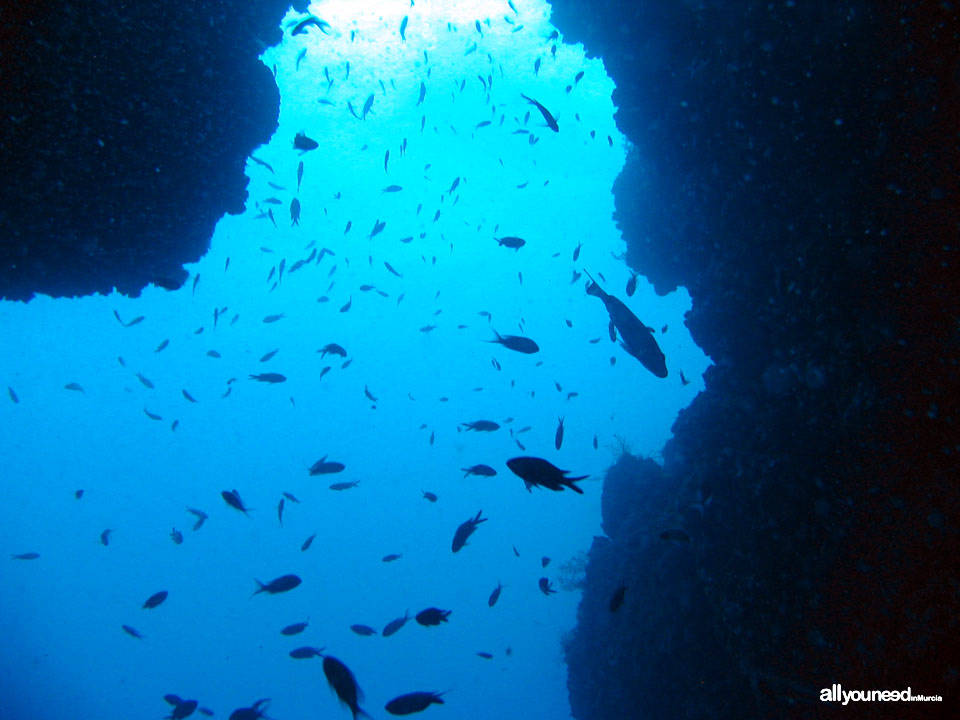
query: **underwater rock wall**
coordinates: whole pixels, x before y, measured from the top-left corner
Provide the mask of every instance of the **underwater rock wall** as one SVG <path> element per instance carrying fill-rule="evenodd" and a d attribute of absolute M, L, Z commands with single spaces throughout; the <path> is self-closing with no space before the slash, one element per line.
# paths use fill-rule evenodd
<path fill-rule="evenodd" d="M 287 0 L 251 3 L 207 0 L 140 1 L 119 4 L 105 0 L 15 3 L 4 11 L 4 29 L 0 35 L 0 89 L 4 98 L 4 121 L 0 127 L 0 298 L 28 300 L 35 292 L 64 297 L 117 290 L 135 297 L 148 282 L 178 288 L 187 276 L 182 264 L 197 261 L 207 250 L 214 226 L 224 213 L 241 213 L 246 197 L 244 167 L 251 150 L 269 139 L 277 125 L 279 93 L 269 71 L 257 59 L 258 52 L 281 39 L 277 23 L 290 4 Z M 292 3 L 305 10 L 305 0 Z"/>
<path fill-rule="evenodd" d="M 855 689 L 911 689 L 955 699 L 960 668 L 950 651 L 960 591 L 955 555 L 958 547 L 957 406 L 952 388 L 958 387 L 957 191 L 958 63 L 956 12 L 917 4 L 682 3 L 553 0 L 553 21 L 568 42 L 583 42 L 590 55 L 600 55 L 616 84 L 617 123 L 635 147 L 615 189 L 618 221 L 628 245 L 627 261 L 661 292 L 687 286 L 694 303 L 686 321 L 695 339 L 716 363 L 706 374 L 706 389 L 677 420 L 661 469 L 627 455 L 608 473 L 603 502 L 605 533 L 591 551 L 577 629 L 567 643 L 571 703 L 577 720 L 629 717 L 820 717 L 850 709 L 819 702 L 819 691 L 836 682 Z M 902 717 L 901 704 L 871 704 L 871 717 Z M 623 607 L 611 614 L 608 602 L 622 580 L 628 586 Z M 682 528 L 691 542 L 661 540 L 659 532 Z"/>

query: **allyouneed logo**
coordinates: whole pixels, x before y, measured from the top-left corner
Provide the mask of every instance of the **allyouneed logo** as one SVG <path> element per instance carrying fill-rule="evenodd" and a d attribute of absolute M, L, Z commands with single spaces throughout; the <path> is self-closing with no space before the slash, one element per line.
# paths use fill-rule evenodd
<path fill-rule="evenodd" d="M 829 688 L 821 689 L 820 700 L 826 702 L 836 702 L 846 706 L 849 702 L 892 702 L 915 701 L 932 701 L 937 702 L 942 701 L 942 697 L 938 695 L 914 695 L 910 687 L 903 690 L 855 690 L 849 691 L 843 690 L 841 684 L 834 684 Z"/>

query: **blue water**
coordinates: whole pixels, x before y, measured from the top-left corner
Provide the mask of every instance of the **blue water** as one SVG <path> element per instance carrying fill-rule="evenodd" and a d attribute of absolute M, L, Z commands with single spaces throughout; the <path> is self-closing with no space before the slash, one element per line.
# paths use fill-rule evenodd
<path fill-rule="evenodd" d="M 449 691 L 429 715 L 475 718 L 569 717 L 562 639 L 574 624 L 584 552 L 598 533 L 602 473 L 624 447 L 656 458 L 678 413 L 699 392 L 706 361 L 682 325 L 690 300 L 684 291 L 660 298 L 641 280 L 633 298 L 623 292 L 631 273 L 619 258 L 626 249 L 612 220 L 612 184 L 630 148 L 614 126 L 611 82 L 600 59 L 586 60 L 581 47 L 550 41 L 547 5 L 517 0 L 515 16 L 504 3 L 391 3 L 359 11 L 346 2 L 328 2 L 314 10 L 330 24 L 329 36 L 314 28 L 264 52 L 282 93 L 280 125 L 270 143 L 253 152 L 274 170 L 250 161 L 247 212 L 221 220 L 206 254 L 179 292 L 149 288 L 136 300 L 116 295 L 0 304 L 0 383 L 12 389 L 0 407 L 3 503 L 0 507 L 0 550 L 41 556 L 5 561 L 0 599 L 3 718 L 122 718 L 169 714 L 164 693 L 196 699 L 219 717 L 268 697 L 270 718 L 347 717 L 324 679 L 320 659 L 292 660 L 287 653 L 298 646 L 322 647 L 352 668 L 375 718 L 396 695 L 417 690 Z M 604 305 L 584 293 L 585 269 L 650 325 L 667 359 L 670 376 L 660 381 L 609 339 Z M 504 463 L 515 455 L 535 455 L 582 476 L 584 495 L 525 489 Z M 349 629 L 355 622 L 381 629 L 389 620 L 433 606 L 453 611 L 447 624 L 430 629 L 411 621 L 393 637 L 359 637 Z M 252 596 L 256 583 L 294 572 L 304 583 L 287 594 Z M 490 343 L 495 331 L 533 338 L 541 352 L 527 356 Z M 454 530 L 480 509 L 487 518 L 459 554 L 450 552 Z M 558 118 L 560 133 L 552 133 L 520 93 L 538 98 Z M 308 467 L 325 455 L 347 467 L 338 475 L 309 477 Z M 251 509 L 248 517 L 225 505 L 220 492 L 234 488 Z M 483 418 L 502 425 L 493 433 L 464 432 L 460 424 Z M 301 130 L 321 147 L 299 155 L 291 144 Z M 498 476 L 464 478 L 462 467 L 491 464 Z M 316 350 L 333 341 L 345 347 L 350 364 Z M 347 101 L 359 112 L 372 92 L 372 112 L 361 122 L 350 115 Z M 283 637 L 280 628 L 310 618 L 302 635 Z M 496 244 L 503 235 L 527 239 L 518 252 Z M 289 271 L 315 247 L 334 252 Z M 258 383 L 249 374 L 282 373 L 285 383 Z M 140 608 L 159 589 L 170 596 L 156 609 Z M 562 449 L 553 447 L 558 416 L 566 419 Z M 295 196 L 302 206 L 299 226 L 292 226 L 289 205 Z M 197 532 L 187 506 L 210 515 Z M 537 587 L 543 576 L 560 591 L 547 597 Z M 276 507 L 286 491 L 301 502 L 285 501 L 282 527 Z M 486 599 L 498 582 L 505 587 L 495 608 Z M 328 485 L 359 480 L 357 487 L 336 493 Z M 405 43 L 397 33 L 403 15 L 409 16 Z M 282 281 L 267 277 L 285 259 Z M 423 105 L 415 107 L 421 82 L 428 88 Z M 386 229 L 367 239 L 378 219 Z"/>

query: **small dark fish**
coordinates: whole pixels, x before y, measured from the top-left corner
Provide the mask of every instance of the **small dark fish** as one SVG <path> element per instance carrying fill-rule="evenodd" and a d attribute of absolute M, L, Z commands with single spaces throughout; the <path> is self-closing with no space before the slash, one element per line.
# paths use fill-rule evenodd
<path fill-rule="evenodd" d="M 431 492 L 427 491 L 422 491 L 423 497 L 427 500 L 432 503 L 437 501 L 437 495 Z"/>
<path fill-rule="evenodd" d="M 500 428 L 499 424 L 493 421 L 485 420 L 476 421 L 461 423 L 461 425 L 466 427 L 467 431 L 492 432 Z"/>
<path fill-rule="evenodd" d="M 142 384 L 149 389 L 155 389 L 155 384 L 139 372 L 135 374 Z"/>
<path fill-rule="evenodd" d="M 476 529 L 479 524 L 488 520 L 488 518 L 481 518 L 482 509 L 474 518 L 469 519 L 459 525 L 455 533 L 452 543 L 452 552 L 456 553 L 464 547 L 468 539 Z"/>
<path fill-rule="evenodd" d="M 197 518 L 196 522 L 193 526 L 194 531 L 198 530 L 203 524 L 208 517 L 208 515 L 203 511 L 187 507 L 187 510 Z"/>
<path fill-rule="evenodd" d="M 388 637 L 394 634 L 405 625 L 409 618 L 409 611 L 407 611 L 404 617 L 395 619 L 391 621 L 386 625 L 381 633 L 383 637 Z"/>
<path fill-rule="evenodd" d="M 174 544 L 178 545 L 182 544 L 183 540 L 183 536 L 182 532 L 173 527 L 170 536 Z"/>
<path fill-rule="evenodd" d="M 609 605 L 611 613 L 616 612 L 623 604 L 627 587 L 625 584 L 621 584 L 612 595 Z"/>
<path fill-rule="evenodd" d="M 198 704 L 198 700 L 188 700 L 184 701 L 177 698 L 177 702 L 173 702 L 169 704 L 176 705 L 170 716 L 166 716 L 171 720 L 181 720 L 190 716 L 197 708 Z M 171 696 L 165 696 L 166 700 Z"/>
<path fill-rule="evenodd" d="M 274 357 L 278 351 L 278 349 L 273 349 L 275 350 L 270 351 L 265 354 L 260 358 L 259 362 L 263 363 L 268 361 Z"/>
<path fill-rule="evenodd" d="M 312 543 L 316 536 L 316 533 L 307 538 L 301 546 L 301 552 L 304 552 L 308 550 L 312 544 Z"/>
<path fill-rule="evenodd" d="M 547 108 L 537 101 L 521 93 L 521 97 L 529 103 L 535 105 L 540 112 L 548 127 L 555 132 L 559 132 L 559 128 L 556 120 Z"/>
<path fill-rule="evenodd" d="M 317 352 L 321 353 L 321 359 L 325 357 L 328 354 L 337 355 L 345 358 L 347 354 L 345 349 L 341 346 L 335 343 L 329 343 L 322 348 L 317 350 Z"/>
<path fill-rule="evenodd" d="M 681 383 L 684 386 L 688 385 L 690 382 L 684 375 L 682 370 L 679 371 L 679 372 Z"/>
<path fill-rule="evenodd" d="M 325 648 L 316 648 L 307 646 L 294 649 L 288 653 L 291 658 L 298 659 L 310 659 L 310 658 L 322 656 L 322 653 Z M 265 717 L 259 715 L 255 717 Z"/>
<path fill-rule="evenodd" d="M 593 446 L 595 450 L 598 449 L 598 439 L 597 435 L 594 435 L 593 440 Z"/>
<path fill-rule="evenodd" d="M 301 207 L 299 200 L 297 198 L 293 198 L 290 205 L 291 226 L 299 225 L 299 222 Z"/>
<path fill-rule="evenodd" d="M 541 564 L 542 568 L 544 568 L 548 566 L 551 561 L 550 557 L 544 556 L 541 559 Z"/>
<path fill-rule="evenodd" d="M 360 479 L 355 481 L 345 482 L 340 482 L 334 483 L 329 486 L 329 489 L 336 491 L 342 491 L 350 489 L 359 486 Z"/>
<path fill-rule="evenodd" d="M 494 238 L 495 240 L 500 246 L 518 250 L 526 244 L 526 241 L 521 238 L 512 236 L 507 236 L 500 238 Z"/>
<path fill-rule="evenodd" d="M 418 100 L 415 107 L 420 105 L 423 101 L 425 97 L 426 91 L 426 87 L 424 82 L 421 82 Z"/>
<path fill-rule="evenodd" d="M 494 340 L 485 342 L 497 343 L 502 345 L 507 348 L 523 354 L 533 354 L 539 352 L 539 347 L 536 342 L 531 339 L 520 336 L 508 335 L 502 336 L 494 329 L 496 337 Z"/>
<path fill-rule="evenodd" d="M 532 487 L 536 486 L 543 487 L 555 491 L 562 491 L 565 486 L 576 492 L 583 495 L 583 491 L 574 484 L 576 481 L 584 479 L 589 476 L 583 476 L 572 478 L 566 477 L 569 471 L 561 470 L 544 459 L 533 457 L 516 457 L 507 461 L 507 466 L 519 477 L 523 480 L 528 491 L 532 493 Z"/>
<path fill-rule="evenodd" d="M 307 48 L 301 49 L 296 58 L 295 71 L 299 71 L 300 64 L 305 57 L 307 52 Z"/>
<path fill-rule="evenodd" d="M 150 609 L 155 608 L 164 602 L 168 596 L 168 591 L 163 590 L 155 593 L 146 600 L 142 606 L 142 609 Z"/>
<path fill-rule="evenodd" d="M 248 516 L 248 508 L 245 507 L 237 491 L 235 490 L 226 490 L 221 492 L 221 495 L 225 502 L 230 506 Z"/>
<path fill-rule="evenodd" d="M 611 335 L 614 327 L 620 338 L 622 347 L 658 378 L 665 378 L 668 374 L 664 356 L 653 335 L 653 329 L 646 326 L 618 299 L 602 290 L 597 283 L 591 282 L 587 287 L 587 293 L 600 299 L 607 310 L 610 319 Z"/>
<path fill-rule="evenodd" d="M 255 380 L 272 384 L 281 383 L 286 381 L 286 377 L 278 373 L 263 373 L 259 374 L 253 374 L 249 375 L 249 378 Z"/>
<path fill-rule="evenodd" d="M 368 626 L 360 624 L 355 624 L 350 626 L 350 629 L 356 634 L 362 636 L 373 636 L 378 634 L 376 630 Z"/>
<path fill-rule="evenodd" d="M 309 624 L 309 620 L 307 621 L 301 622 L 289 625 L 281 629 L 280 633 L 285 636 L 291 636 L 299 634 L 303 632 Z"/>
<path fill-rule="evenodd" d="M 285 499 L 281 498 L 279 502 L 277 510 L 278 514 L 278 518 L 280 526 L 282 527 L 282 522 Z"/>
<path fill-rule="evenodd" d="M 339 309 L 339 312 L 344 313 L 349 311 L 352 305 L 352 294 L 347 302 Z"/>
<path fill-rule="evenodd" d="M 192 403 L 196 403 L 198 402 L 186 389 L 182 389 L 182 394 L 185 399 Z"/>
<path fill-rule="evenodd" d="M 111 529 L 105 529 L 100 535 L 100 541 L 103 546 L 109 546 L 110 538 L 112 531 Z"/>
<path fill-rule="evenodd" d="M 434 607 L 430 607 L 420 612 L 415 617 L 417 623 L 426 627 L 437 626 L 443 622 L 447 622 L 447 619 L 452 611 L 439 609 Z"/>
<path fill-rule="evenodd" d="M 165 339 L 160 343 L 154 351 L 156 353 L 158 353 L 165 349 L 169 344 L 169 339 Z"/>
<path fill-rule="evenodd" d="M 628 297 L 632 297 L 636 290 L 638 279 L 638 273 L 632 273 L 630 278 L 628 279 L 625 292 Z"/>
<path fill-rule="evenodd" d="M 262 160 L 251 155 L 249 158 L 259 165 L 264 167 L 269 170 L 274 175 L 274 170 L 269 164 Z"/>
<path fill-rule="evenodd" d="M 128 625 L 121 625 L 122 629 L 128 634 L 133 637 L 139 639 L 143 639 L 143 636 L 134 628 Z"/>
<path fill-rule="evenodd" d="M 341 472 L 345 469 L 345 465 L 342 463 L 334 461 L 326 461 L 328 456 L 324 455 L 321 459 L 317 461 L 309 468 L 308 473 L 311 476 L 327 474 L 332 474 Z"/>
<path fill-rule="evenodd" d="M 560 450 L 562 445 L 564 430 L 564 418 L 560 417 L 558 420 L 558 426 L 556 430 L 555 437 L 555 449 Z"/>
<path fill-rule="evenodd" d="M 412 692 L 394 698 L 385 705 L 385 709 L 390 713 L 394 715 L 409 715 L 424 710 L 432 704 L 445 704 L 441 696 L 445 693 L 439 692 Z"/>
<path fill-rule="evenodd" d="M 268 210 L 267 214 L 272 223 L 275 228 L 277 228 L 277 224 L 272 212 L 272 209 L 268 209 Z"/>
<path fill-rule="evenodd" d="M 375 236 L 382 232 L 385 227 L 386 223 L 385 221 L 381 221 L 377 219 L 371 232 L 368 236 L 368 239 L 371 239 Z"/>
<path fill-rule="evenodd" d="M 538 584 L 541 591 L 546 595 L 553 594 L 557 592 L 552 586 L 548 578 L 544 577 L 539 579 Z"/>
<path fill-rule="evenodd" d="M 159 421 L 163 419 L 160 415 L 153 413 L 144 408 L 143 411 L 146 415 L 146 416 L 152 420 Z"/>
<path fill-rule="evenodd" d="M 253 594 L 255 595 L 264 592 L 271 594 L 276 594 L 286 592 L 298 587 L 301 583 L 301 579 L 297 576 L 292 574 L 288 574 L 277 578 L 265 584 L 256 579 L 255 581 L 259 587 Z"/>
<path fill-rule="evenodd" d="M 389 272 L 402 279 L 403 275 L 394 269 L 388 261 L 384 261 L 384 265 Z"/>
<path fill-rule="evenodd" d="M 144 320 L 146 316 L 139 316 L 130 321 L 125 323 L 120 317 L 117 311 L 114 309 L 114 314 L 119 323 L 125 327 L 131 327 L 138 324 Z M 194 288 L 196 284 L 196 280 L 194 286 Z M 196 277 L 199 279 L 199 276 Z"/>
<path fill-rule="evenodd" d="M 365 385 L 364 389 L 364 393 L 367 398 L 372 402 L 376 403 L 378 401 L 376 397 L 371 393 L 366 385 Z"/>
<path fill-rule="evenodd" d="M 361 115 L 361 119 L 364 120 L 368 113 L 372 112 L 372 107 L 375 97 L 373 93 L 371 93 L 366 100 L 363 107 Z"/>
<path fill-rule="evenodd" d="M 403 187 L 399 185 L 390 185 L 383 188 L 382 193 L 391 193 L 403 191 Z"/>
<path fill-rule="evenodd" d="M 402 554 L 388 554 L 382 558 L 382 562 L 386 563 L 393 562 L 403 557 Z"/>
<path fill-rule="evenodd" d="M 408 23 L 408 16 L 404 16 L 400 24 L 399 32 L 402 40 L 405 42 L 405 33 Z"/>
<path fill-rule="evenodd" d="M 465 472 L 464 478 L 470 475 L 474 475 L 486 477 L 492 477 L 497 475 L 497 471 L 488 465 L 478 464 L 465 468 L 459 468 Z"/>
<path fill-rule="evenodd" d="M 285 317 L 284 313 L 269 315 L 263 318 L 262 322 L 265 324 L 272 324 L 279 321 Z"/>
<path fill-rule="evenodd" d="M 330 686 L 335 692 L 340 700 L 344 704 L 351 710 L 354 720 L 360 715 L 368 716 L 368 714 L 360 708 L 359 703 L 363 698 L 363 694 L 357 683 L 353 674 L 345 664 L 331 656 L 325 656 L 323 663 L 324 673 Z"/>
<path fill-rule="evenodd" d="M 65 389 L 78 392 L 85 394 L 84 390 L 78 383 L 72 382 L 64 386 L 64 390 Z"/>
<path fill-rule="evenodd" d="M 303 132 L 297 133 L 293 142 L 293 146 L 294 148 L 303 152 L 313 150 L 319 147 L 319 143 L 305 135 Z"/>
<path fill-rule="evenodd" d="M 83 489 L 77 489 L 74 494 L 76 499 L 80 499 L 83 497 L 84 491 Z"/>
<path fill-rule="evenodd" d="M 35 552 L 27 552 L 29 553 L 13 554 L 11 555 L 11 559 L 26 560 L 32 560 L 37 559 L 41 556 Z"/>
<path fill-rule="evenodd" d="M 488 599 L 488 606 L 493 607 L 497 602 L 500 596 L 502 589 L 502 584 L 498 582 L 498 586 L 492 591 Z"/>
<path fill-rule="evenodd" d="M 575 263 L 578 259 L 580 254 L 580 252 L 582 246 L 582 242 L 578 243 L 577 247 L 574 249 L 572 258 Z"/>
<path fill-rule="evenodd" d="M 329 35 L 328 29 L 330 28 L 330 24 L 313 15 L 308 15 L 306 18 L 296 23 L 291 31 L 292 36 L 305 33 L 310 26 L 316 26 L 325 34 Z"/>
<path fill-rule="evenodd" d="M 297 174 L 297 192 L 299 192 L 302 180 L 304 168 L 304 164 L 301 160 L 298 165 Z M 305 54 L 306 50 L 302 50 L 302 54 Z M 299 64 L 299 56 L 298 58 L 298 66 Z"/>
<path fill-rule="evenodd" d="M 662 532 L 658 535 L 661 539 L 669 541 L 686 542 L 690 542 L 691 539 L 688 533 L 680 529 L 671 529 Z"/>
<path fill-rule="evenodd" d="M 478 656 L 485 659 L 492 659 L 493 655 L 490 653 L 482 651 L 480 651 L 475 654 Z"/>

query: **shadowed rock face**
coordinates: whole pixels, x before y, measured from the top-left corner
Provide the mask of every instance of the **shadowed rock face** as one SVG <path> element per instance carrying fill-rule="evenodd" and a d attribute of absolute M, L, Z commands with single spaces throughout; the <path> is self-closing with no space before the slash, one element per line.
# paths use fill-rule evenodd
<path fill-rule="evenodd" d="M 22 2 L 5 12 L 1 41 L 0 89 L 4 103 L 4 121 L 0 127 L 0 297 L 25 300 L 37 292 L 61 297 L 117 290 L 135 296 L 149 282 L 177 288 L 187 276 L 181 265 L 197 261 L 208 247 L 214 225 L 224 213 L 241 213 L 246 197 L 245 158 L 258 145 L 268 140 L 277 126 L 279 95 L 270 71 L 256 59 L 263 47 L 280 41 L 279 21 L 290 3 L 278 0 L 253 3 L 206 0 L 139 1 L 120 7 L 114 2 L 94 0 L 82 3 Z M 305 10 L 306 1 L 292 3 Z"/>
<path fill-rule="evenodd" d="M 838 710 L 819 702 L 819 691 L 838 681 L 848 688 L 911 688 L 955 698 L 960 668 L 950 654 L 952 621 L 946 609 L 960 601 L 960 576 L 950 558 L 959 520 L 957 474 L 958 288 L 956 266 L 956 128 L 960 126 L 955 13 L 925 14 L 905 6 L 881 13 L 873 3 L 681 3 L 553 0 L 553 21 L 568 42 L 582 42 L 614 78 L 618 125 L 635 147 L 616 185 L 616 217 L 628 244 L 627 261 L 662 293 L 684 284 L 694 299 L 686 324 L 713 361 L 703 392 L 676 422 L 661 468 L 625 456 L 606 478 L 603 503 L 605 533 L 591 552 L 577 630 L 567 644 L 570 697 L 577 720 L 635 717 L 824 717 Z M 622 581 L 629 586 L 623 607 L 612 617 L 608 600 Z M 898 702 L 870 706 L 872 717 L 902 717 Z M 689 545 L 659 539 L 661 530 L 682 528 L 692 537 Z"/>

